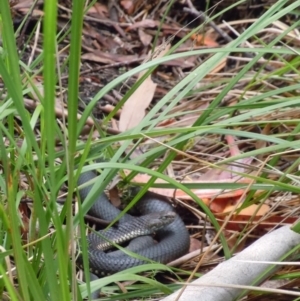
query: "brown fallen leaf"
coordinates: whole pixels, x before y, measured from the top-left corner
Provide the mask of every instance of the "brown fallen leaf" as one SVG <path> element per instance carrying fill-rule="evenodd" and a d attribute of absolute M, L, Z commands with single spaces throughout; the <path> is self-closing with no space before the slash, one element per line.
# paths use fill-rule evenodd
<path fill-rule="evenodd" d="M 296 217 L 285 217 L 276 215 L 265 218 L 264 217 L 262 221 L 262 216 L 257 216 L 251 217 L 251 221 L 248 215 L 235 215 L 228 221 L 226 221 L 226 224 L 225 229 L 230 230 L 236 231 L 240 231 L 244 229 L 246 225 L 255 225 L 256 229 L 261 230 L 271 229 L 275 227 L 278 227 L 278 225 L 289 225 L 293 223 L 299 219 Z M 216 219 L 220 225 L 224 224 L 225 218 L 223 217 L 216 217 Z"/>
<path fill-rule="evenodd" d="M 262 230 L 269 229 L 276 226 L 286 224 L 290 224 L 296 221 L 298 219 L 295 217 L 287 217 L 276 215 L 271 215 L 267 216 L 271 209 L 270 205 L 264 204 L 252 204 L 246 208 L 240 210 L 236 210 L 243 204 L 239 204 L 238 206 L 233 205 L 229 205 L 224 208 L 222 213 L 215 213 L 216 218 L 221 225 L 224 223 L 228 215 L 232 213 L 233 210 L 237 211 L 231 216 L 229 221 L 226 221 L 225 229 L 229 230 L 240 231 L 247 225 L 254 225 L 258 230 Z"/>
<path fill-rule="evenodd" d="M 125 31 L 128 31 L 133 30 L 138 28 L 147 27 L 154 28 L 152 27 L 159 26 L 159 22 L 151 19 L 144 19 L 144 20 L 137 22 L 136 22 L 132 25 L 128 27 L 127 27 Z"/>
<path fill-rule="evenodd" d="M 98 62 L 106 64 L 109 64 L 117 62 L 122 62 L 126 63 L 135 61 L 139 58 L 138 57 L 137 55 L 121 55 L 117 54 L 107 53 L 97 50 L 95 50 L 95 51 L 87 53 L 86 53 L 80 57 L 83 59 Z"/>
<path fill-rule="evenodd" d="M 197 46 L 203 46 L 201 45 L 212 47 L 218 47 L 219 45 L 211 36 L 207 34 L 201 35 L 203 34 L 194 34 L 190 36 L 192 37 L 191 38 Z"/>
<path fill-rule="evenodd" d="M 119 131 L 125 131 L 139 124 L 142 119 L 143 119 L 145 115 L 145 111 L 152 99 L 156 88 L 157 84 L 156 85 L 149 76 L 139 87 L 134 93 L 127 101 L 122 109 L 121 114 L 119 125 Z"/>
<path fill-rule="evenodd" d="M 35 8 L 32 12 L 30 8 L 21 8 L 17 10 L 19 11 L 19 12 L 25 15 L 29 13 L 30 13 L 32 17 L 40 17 L 44 16 L 44 12 L 42 10 L 36 9 Z"/>
<path fill-rule="evenodd" d="M 157 84 L 153 82 L 150 75 L 144 81 L 130 97 L 126 102 L 123 107 L 120 118 L 119 125 L 119 131 L 125 131 L 134 127 L 139 124 L 142 119 L 144 118 L 146 110 L 153 98 Z M 153 59 L 164 56 L 170 48 L 170 45 L 166 45 L 160 52 L 161 46 L 157 47 L 154 53 L 157 53 L 157 55 L 152 55 Z M 145 70 L 139 74 L 138 81 L 147 71 Z"/>
<path fill-rule="evenodd" d="M 250 217 L 255 216 L 262 216 L 266 214 L 266 213 L 270 211 L 270 206 L 269 206 L 266 204 L 259 205 L 255 204 L 253 204 L 243 209 L 239 210 L 241 211 L 236 211 L 239 213 L 236 215 L 242 215 Z M 223 213 L 229 213 L 233 210 L 237 210 L 236 206 L 230 205 L 223 210 Z M 238 208 L 240 207 L 239 205 Z"/>
<path fill-rule="evenodd" d="M 31 8 L 32 4 L 32 0 L 23 0 L 21 1 L 17 1 L 15 2 L 17 3 L 13 4 L 13 8 L 16 9 L 27 8 Z"/>
<path fill-rule="evenodd" d="M 145 33 L 143 29 L 138 29 L 138 31 L 139 37 L 144 46 L 146 46 L 150 45 L 150 44 L 152 40 L 152 36 L 146 33 Z"/>
<path fill-rule="evenodd" d="M 190 245 L 189 252 L 194 252 L 192 251 L 198 250 L 204 247 L 203 246 L 203 245 L 201 241 L 195 238 L 192 238 L 191 236 L 190 241 Z"/>
<path fill-rule="evenodd" d="M 108 15 L 108 10 L 106 5 L 96 2 L 93 6 L 89 8 L 87 14 L 90 15 L 97 15 L 101 17 L 107 17 Z"/>
<path fill-rule="evenodd" d="M 130 0 L 124 0 L 120 1 L 121 6 L 122 6 L 128 15 L 129 15 L 133 14 L 135 10 L 134 1 Z"/>

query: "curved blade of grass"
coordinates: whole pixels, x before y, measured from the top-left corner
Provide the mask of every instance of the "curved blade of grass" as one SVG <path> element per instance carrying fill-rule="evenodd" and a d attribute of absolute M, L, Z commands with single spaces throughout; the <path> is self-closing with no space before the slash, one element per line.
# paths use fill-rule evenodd
<path fill-rule="evenodd" d="M 91 283 L 91 287 L 92 291 L 98 290 L 107 285 L 119 281 L 128 281 L 132 280 L 137 281 L 141 281 L 155 287 L 164 293 L 168 294 L 172 292 L 167 286 L 160 283 L 156 281 L 143 276 L 138 275 L 134 274 L 148 271 L 169 270 L 166 266 L 159 264 L 148 264 L 132 268 L 126 270 L 104 278 L 96 280 Z M 80 286 L 80 288 L 83 298 L 87 296 L 86 284 Z"/>

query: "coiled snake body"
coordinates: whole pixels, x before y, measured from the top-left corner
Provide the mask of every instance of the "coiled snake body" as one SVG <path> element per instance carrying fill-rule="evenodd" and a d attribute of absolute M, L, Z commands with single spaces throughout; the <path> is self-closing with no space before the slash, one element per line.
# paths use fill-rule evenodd
<path fill-rule="evenodd" d="M 161 212 L 165 214 L 174 221 L 156 232 L 158 243 L 154 243 L 152 238 L 148 236 L 135 238 L 129 243 L 128 249 L 148 259 L 162 263 L 167 263 L 183 255 L 188 251 L 190 242 L 188 233 L 182 220 L 174 211 L 171 205 L 159 199 L 151 193 L 146 193 L 136 206 L 139 212 L 143 215 L 151 214 Z M 102 250 L 97 249 L 97 245 L 99 240 L 97 235 L 90 235 L 88 239 L 89 241 L 89 261 L 91 270 L 99 276 L 111 274 L 136 266 L 147 263 L 146 261 L 130 256 L 120 251 L 116 251 L 111 253 L 106 253 Z M 89 212 L 90 214 L 109 221 L 114 220 L 120 214 L 120 210 L 113 206 L 109 201 L 104 192 L 97 199 Z M 136 217 L 126 214 L 118 221 L 125 230 L 124 235 L 126 235 L 126 227 L 135 221 Z M 95 178 L 96 174 L 91 170 L 80 175 L 78 184 L 81 185 Z M 80 197 L 83 201 L 93 187 L 91 185 L 79 190 Z M 113 240 L 113 229 L 112 236 L 108 236 L 109 240 Z"/>

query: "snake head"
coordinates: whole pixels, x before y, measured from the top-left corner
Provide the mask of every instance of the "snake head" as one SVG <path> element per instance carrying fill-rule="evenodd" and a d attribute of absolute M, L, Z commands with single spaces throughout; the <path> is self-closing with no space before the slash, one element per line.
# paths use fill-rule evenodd
<path fill-rule="evenodd" d="M 171 211 L 164 211 L 160 212 L 156 212 L 143 216 L 145 219 L 145 226 L 149 229 L 149 233 L 153 233 L 167 225 L 171 224 L 175 219 L 176 217 L 176 213 Z"/>

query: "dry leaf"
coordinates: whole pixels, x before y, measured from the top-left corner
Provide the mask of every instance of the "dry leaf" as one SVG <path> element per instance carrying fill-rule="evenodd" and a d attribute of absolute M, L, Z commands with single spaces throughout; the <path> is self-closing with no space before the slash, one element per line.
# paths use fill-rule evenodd
<path fill-rule="evenodd" d="M 131 15 L 132 14 L 133 14 L 135 9 L 134 2 L 130 0 L 123 0 L 121 1 L 120 2 L 121 6 L 123 7 L 127 14 Z"/>
<path fill-rule="evenodd" d="M 99 50 L 94 50 L 96 51 L 86 53 L 80 57 L 84 60 L 89 60 L 106 64 L 110 64 L 118 62 L 122 62 L 126 63 L 130 62 L 135 61 L 139 58 L 138 57 L 137 55 L 123 55 L 108 53 L 103 52 Z"/>
<path fill-rule="evenodd" d="M 152 36 L 148 34 L 147 34 L 141 29 L 138 30 L 139 37 L 144 46 L 148 46 L 151 42 L 152 40 Z"/>
<path fill-rule="evenodd" d="M 207 34 L 203 35 L 199 34 L 194 34 L 192 35 L 191 36 L 192 41 L 193 40 L 197 47 L 198 46 L 203 46 L 201 45 L 212 47 L 218 47 L 219 45 L 214 39 Z"/>
<path fill-rule="evenodd" d="M 128 31 L 139 28 L 144 27 L 148 27 L 152 28 L 159 25 L 159 22 L 156 21 L 151 19 L 145 19 L 139 22 L 136 22 L 132 25 L 126 28 L 126 31 Z"/>
<path fill-rule="evenodd" d="M 191 237 L 190 240 L 190 244 L 189 253 L 199 249 L 203 248 L 203 246 L 202 242 L 197 239 Z"/>
<path fill-rule="evenodd" d="M 145 111 L 149 104 L 152 100 L 157 85 L 154 83 L 150 77 L 148 77 L 127 101 L 124 106 L 121 112 L 121 116 L 119 124 L 119 131 L 125 131 L 128 129 L 132 128 L 137 125 L 138 125 L 145 115 Z"/>
<path fill-rule="evenodd" d="M 119 131 L 125 131 L 134 127 L 139 124 L 142 119 L 144 118 L 146 109 L 149 105 L 153 98 L 157 84 L 153 82 L 150 75 L 138 88 L 130 97 L 126 102 L 123 107 L 120 118 L 119 125 Z M 169 49 L 171 45 L 167 45 L 161 52 L 160 50 L 161 46 L 156 49 L 154 53 L 158 53 L 156 57 L 154 54 L 153 58 L 162 57 Z M 148 71 L 144 71 L 139 74 L 138 80 L 139 79 Z"/>
<path fill-rule="evenodd" d="M 99 16 L 103 17 L 107 17 L 108 15 L 108 11 L 107 6 L 96 2 L 92 7 L 90 7 L 87 13 L 90 14 L 97 14 Z"/>
<path fill-rule="evenodd" d="M 248 218 L 252 216 L 263 216 L 268 212 L 270 211 L 270 206 L 263 204 L 261 205 L 253 204 L 239 211 L 236 212 L 239 212 L 235 215 L 239 215 L 248 216 Z M 223 212 L 226 213 L 228 213 L 236 209 L 236 206 L 235 206 L 230 205 L 226 207 Z"/>

